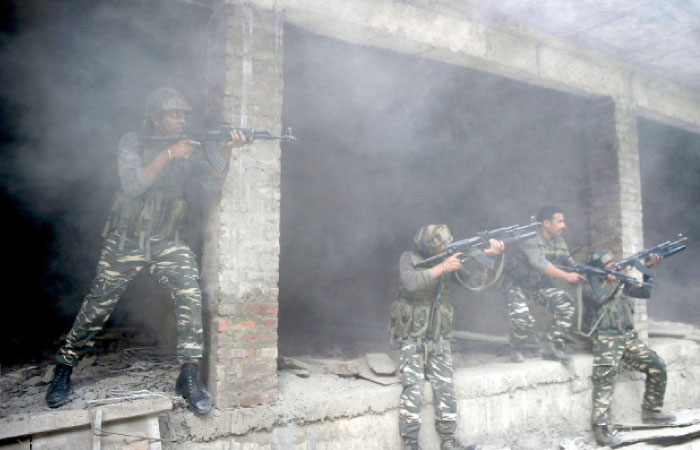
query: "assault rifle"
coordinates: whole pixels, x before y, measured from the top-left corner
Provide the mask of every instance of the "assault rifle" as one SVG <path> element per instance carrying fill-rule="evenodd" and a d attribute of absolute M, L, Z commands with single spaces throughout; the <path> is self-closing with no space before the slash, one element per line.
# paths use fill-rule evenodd
<path fill-rule="evenodd" d="M 653 287 L 651 283 L 639 280 L 616 270 L 605 269 L 578 263 L 573 266 L 554 265 L 555 267 L 568 272 L 574 272 L 585 275 L 592 275 L 589 278 L 592 289 L 596 297 L 600 298 L 605 294 L 600 283 L 600 279 L 605 279 L 611 275 L 619 281 L 623 283 L 646 287 Z"/>
<path fill-rule="evenodd" d="M 505 244 L 517 242 L 535 236 L 537 231 L 532 230 L 539 226 L 543 223 L 535 221 L 532 216 L 530 224 L 524 226 L 514 225 L 487 231 L 480 232 L 474 237 L 458 241 L 445 245 L 443 252 L 417 262 L 413 266 L 418 269 L 428 268 L 434 266 L 455 253 L 463 253 L 462 262 L 466 259 L 469 254 L 473 253 L 477 250 L 490 247 L 490 239 L 500 240 Z M 491 269 L 494 265 L 494 260 L 482 254 L 479 254 L 473 258 L 482 265 Z"/>
<path fill-rule="evenodd" d="M 223 142 L 227 142 L 231 140 L 231 132 L 237 131 L 245 136 L 247 143 L 256 140 L 279 140 L 285 142 L 297 140 L 296 136 L 293 136 L 291 127 L 287 129 L 286 134 L 279 136 L 272 135 L 270 131 L 251 128 L 238 128 L 227 126 L 223 126 L 217 129 L 200 131 L 191 131 L 175 136 L 153 136 L 145 138 L 149 141 L 154 142 L 164 142 L 173 143 L 185 140 L 191 140 L 205 143 L 205 154 L 208 162 L 219 172 L 223 172 L 227 164 L 219 152 L 218 147 L 215 143 Z"/>
<path fill-rule="evenodd" d="M 683 243 L 688 239 L 679 234 L 679 239 L 673 242 L 667 241 L 661 244 L 643 250 L 635 254 L 616 263 L 613 270 L 622 270 L 634 267 L 647 276 L 653 276 L 653 270 L 646 266 L 646 264 L 650 259 L 650 254 L 655 254 L 663 258 L 673 255 L 685 249 L 686 245 Z"/>

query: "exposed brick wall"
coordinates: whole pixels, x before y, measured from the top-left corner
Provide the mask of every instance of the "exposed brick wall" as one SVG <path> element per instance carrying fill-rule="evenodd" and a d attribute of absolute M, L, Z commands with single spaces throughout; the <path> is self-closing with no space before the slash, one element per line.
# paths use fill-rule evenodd
<path fill-rule="evenodd" d="M 208 301 L 209 332 L 208 371 L 208 386 L 218 408 L 253 405 L 275 401 L 277 397 L 277 347 L 279 258 L 280 182 L 280 143 L 261 141 L 234 151 L 219 203 L 209 217 L 209 226 L 206 234 L 203 267 L 203 282 Z M 210 114 L 236 126 L 280 131 L 282 78 L 281 27 L 276 15 L 244 7 L 231 6 L 219 11 L 220 21 L 212 31 L 213 54 L 210 70 L 223 67 L 221 77 L 212 76 L 212 89 L 219 97 L 220 112 Z"/>
<path fill-rule="evenodd" d="M 637 118 L 633 104 L 629 99 L 617 98 L 611 103 L 609 98 L 600 101 L 600 107 L 596 108 L 591 119 L 599 122 L 599 126 L 591 128 L 595 132 L 587 136 L 588 158 L 587 163 L 590 197 L 590 234 L 591 250 L 599 248 L 608 248 L 618 256 L 628 256 L 640 250 L 643 246 L 641 186 L 637 129 Z M 636 300 L 636 316 L 637 328 L 643 338 L 647 337 L 648 326 L 645 300 Z"/>
<path fill-rule="evenodd" d="M 639 152 L 637 126 L 637 117 L 634 104 L 630 99 L 620 98 L 615 100 L 615 126 L 617 139 L 618 165 L 618 175 L 620 190 L 620 215 L 621 229 L 619 234 L 622 240 L 622 256 L 628 256 L 642 249 L 644 245 L 643 238 L 642 206 L 641 193 L 641 175 L 639 163 Z M 648 324 L 646 300 L 638 299 L 635 303 L 635 315 L 636 327 L 640 335 L 645 340 L 648 336 Z"/>

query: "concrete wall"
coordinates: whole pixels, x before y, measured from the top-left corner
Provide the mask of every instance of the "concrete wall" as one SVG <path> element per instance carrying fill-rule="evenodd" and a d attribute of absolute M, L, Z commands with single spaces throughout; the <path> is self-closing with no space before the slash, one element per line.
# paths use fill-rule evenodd
<path fill-rule="evenodd" d="M 398 432 L 398 403 L 401 389 L 399 385 L 383 386 L 360 380 L 348 380 L 329 375 L 315 375 L 305 380 L 284 372 L 280 378 L 280 397 L 277 405 L 218 411 L 205 421 L 182 411 L 171 416 L 179 443 L 164 443 L 165 449 L 219 449 L 223 450 L 304 449 L 323 449 L 392 450 L 401 448 Z M 567 368 L 558 363 L 529 358 L 524 364 L 496 363 L 456 369 L 454 380 L 457 392 L 459 416 L 458 436 L 469 443 L 474 441 L 524 450 L 541 450 L 545 448 L 557 448 L 562 439 L 583 436 L 592 442 L 590 429 L 592 356 L 577 354 L 575 364 Z M 700 402 L 700 344 L 692 341 L 670 340 L 652 341 L 652 347 L 667 361 L 669 377 L 665 409 L 674 410 L 697 407 Z M 640 375 L 624 371 L 616 386 L 614 412 L 617 421 L 638 422 L 644 383 Z M 432 406 L 425 406 L 422 415 L 424 420 L 420 440 L 424 448 L 437 448 L 438 437 L 432 424 L 434 416 Z M 425 399 L 432 398 L 427 387 Z"/>
<path fill-rule="evenodd" d="M 215 9 L 223 25 L 213 36 L 223 50 L 211 64 L 224 67 L 222 117 L 231 123 L 279 130 L 281 103 L 281 49 L 283 42 L 280 24 L 284 21 L 313 32 L 361 45 L 373 46 L 501 75 L 535 85 L 612 100 L 614 107 L 612 147 L 606 147 L 608 167 L 617 167 L 618 174 L 597 191 L 591 190 L 591 204 L 606 204 L 608 223 L 590 241 L 603 242 L 611 235 L 620 237 L 617 250 L 628 256 L 643 245 L 636 114 L 659 116 L 688 128 L 700 127 L 700 96 L 677 85 L 552 37 L 514 26 L 488 27 L 470 17 L 457 2 L 362 0 L 331 2 L 320 0 L 230 0 Z M 218 406 L 251 405 L 276 399 L 275 363 L 277 338 L 280 170 L 278 145 L 258 143 L 235 155 L 219 208 L 213 212 L 205 247 L 204 280 L 210 303 L 209 341 L 210 345 L 209 384 Z M 640 305 L 640 319 L 644 319 L 644 305 Z M 260 123 L 248 123 L 254 116 Z"/>

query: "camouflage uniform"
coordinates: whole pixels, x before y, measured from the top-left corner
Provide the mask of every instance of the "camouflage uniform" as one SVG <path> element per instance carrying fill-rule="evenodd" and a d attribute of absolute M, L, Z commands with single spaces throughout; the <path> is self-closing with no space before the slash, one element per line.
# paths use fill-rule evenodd
<path fill-rule="evenodd" d="M 197 261 L 192 251 L 181 239 L 186 208 L 185 192 L 187 180 L 204 161 L 193 154 L 193 158 L 174 160 L 161 171 L 155 181 L 149 182 L 144 173 L 144 167 L 170 144 L 145 142 L 141 133 L 132 132 L 123 136 L 119 144 L 119 174 L 122 188 L 115 194 L 111 211 L 103 232 L 104 240 L 96 276 L 63 346 L 59 350 L 56 358 L 59 363 L 72 366 L 94 345 L 93 339 L 101 330 L 128 284 L 146 266 L 158 282 L 166 289 L 175 303 L 178 335 L 178 357 L 182 363 L 190 358 L 201 358 L 203 348 L 202 325 L 202 302 Z"/>
<path fill-rule="evenodd" d="M 445 273 L 439 278 L 433 278 L 430 269 L 415 269 L 412 265 L 425 258 L 421 253 L 410 251 L 402 254 L 399 261 L 400 271 L 399 297 L 391 306 L 391 327 L 392 339 L 398 343 L 400 348 L 399 370 L 403 388 L 400 400 L 399 422 L 401 435 L 407 447 L 417 443 L 421 425 L 420 412 L 423 402 L 424 385 L 426 377 L 431 384 L 434 396 L 436 416 L 436 428 L 444 441 L 453 438 L 457 427 L 457 409 L 454 386 L 452 380 L 453 372 L 451 351 L 449 340 L 452 334 L 453 307 L 449 301 L 450 286 L 453 281 L 470 290 L 477 291 L 487 286 L 487 271 L 479 266 L 468 272 L 463 268 L 453 272 Z M 449 234 L 445 225 L 432 225 L 423 228 L 438 234 L 443 233 L 443 242 Z M 419 249 L 425 250 L 425 237 L 419 232 L 415 239 Z M 500 271 L 502 257 L 496 272 Z"/>
<path fill-rule="evenodd" d="M 614 385 L 622 363 L 635 370 L 646 374 L 645 391 L 642 404 L 643 411 L 660 412 L 663 406 L 667 377 L 664 361 L 639 338 L 634 328 L 634 304 L 630 297 L 649 298 L 650 288 L 617 283 L 600 282 L 603 295 L 598 299 L 589 286 L 584 289 L 584 300 L 586 307 L 592 311 L 593 329 L 593 349 L 594 355 L 592 379 L 593 383 L 593 399 L 592 422 L 594 426 L 612 425 L 611 403 L 613 399 Z"/>
<path fill-rule="evenodd" d="M 503 290 L 508 301 L 510 325 L 510 342 L 513 349 L 522 349 L 535 324 L 535 319 L 531 316 L 527 303 L 528 299 L 535 301 L 552 313 L 553 319 L 547 337 L 549 344 L 563 347 L 565 335 L 571 327 L 575 310 L 572 298 L 567 292 L 554 286 L 551 278 L 543 273 L 549 263 L 571 265 L 573 261 L 565 241 L 560 237 L 545 239 L 539 230 L 535 237 L 516 244 L 514 252 L 509 255 L 503 274 Z"/>

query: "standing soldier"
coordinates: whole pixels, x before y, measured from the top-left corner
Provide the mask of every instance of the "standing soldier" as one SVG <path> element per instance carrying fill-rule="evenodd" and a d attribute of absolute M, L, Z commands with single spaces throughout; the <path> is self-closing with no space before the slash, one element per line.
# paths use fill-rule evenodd
<path fill-rule="evenodd" d="M 471 290 L 481 290 L 493 283 L 495 279 L 487 284 L 487 274 L 485 269 L 469 273 L 462 266 L 460 253 L 456 253 L 428 269 L 415 269 L 414 264 L 425 258 L 442 252 L 445 245 L 451 242 L 451 234 L 446 225 L 429 225 L 420 229 L 414 239 L 418 251 L 409 251 L 402 254 L 399 261 L 400 277 L 399 297 L 391 306 L 391 338 L 400 345 L 400 375 L 403 388 L 400 400 L 399 422 L 401 435 L 407 449 L 419 450 L 418 437 L 421 425 L 420 412 L 423 401 L 424 384 L 426 377 L 431 383 L 435 399 L 436 427 L 442 439 L 441 450 L 476 450 L 481 447 L 476 444 L 465 446 L 455 438 L 457 423 L 457 408 L 452 378 L 453 372 L 449 339 L 452 333 L 453 306 L 449 302 L 450 285 L 454 281 Z M 502 253 L 504 246 L 501 241 L 491 240 L 489 249 L 483 251 L 487 255 L 497 255 Z M 500 260 L 496 272 L 503 266 Z"/>
<path fill-rule="evenodd" d="M 593 290 L 589 285 L 584 290 L 584 303 L 591 312 L 594 360 L 592 377 L 593 385 L 593 400 L 592 423 L 596 440 L 600 445 L 617 446 L 623 441 L 614 434 L 611 407 L 616 379 L 622 362 L 635 370 L 646 374 L 645 392 L 642 403 L 642 419 L 643 423 L 662 424 L 672 423 L 675 419 L 674 415 L 662 412 L 667 378 L 665 362 L 639 338 L 634 326 L 634 303 L 630 297 L 650 298 L 650 286 L 633 286 L 627 283 L 620 283 L 613 278 L 601 281 L 590 277 L 590 283 L 599 283 L 600 289 Z M 615 264 L 612 253 L 606 250 L 598 250 L 592 253 L 589 265 L 612 270 Z M 662 260 L 656 255 L 652 254 L 647 266 L 651 267 Z M 651 277 L 644 275 L 644 281 L 649 281 Z"/>
<path fill-rule="evenodd" d="M 189 246 L 182 240 L 184 220 L 187 207 L 185 192 L 186 177 L 194 173 L 191 163 L 204 164 L 199 151 L 188 160 L 201 144 L 195 141 L 185 140 L 172 144 L 151 142 L 148 138 L 182 135 L 191 106 L 180 92 L 171 88 L 162 88 L 153 92 L 147 100 L 143 130 L 126 134 L 120 139 L 118 164 L 120 187 L 114 198 L 110 215 L 103 232 L 104 239 L 96 276 L 63 346 L 58 351 L 54 377 L 46 395 L 47 405 L 52 408 L 62 406 L 68 399 L 72 369 L 83 355 L 92 349 L 95 336 L 100 332 L 128 284 L 142 269 L 147 268 L 161 286 L 167 290 L 175 304 L 178 341 L 177 355 L 182 365 L 175 390 L 186 399 L 191 409 L 198 414 L 207 414 L 211 408 L 211 401 L 200 380 L 199 369 L 203 348 L 201 294 L 197 261 Z M 232 148 L 243 145 L 247 139 L 241 134 L 233 132 L 230 140 L 219 149 L 224 161 L 229 162 Z"/>
<path fill-rule="evenodd" d="M 515 250 L 510 256 L 503 273 L 503 289 L 508 300 L 510 327 L 511 360 L 518 363 L 523 362 L 524 349 L 527 338 L 531 333 L 536 320 L 531 316 L 527 303 L 528 299 L 535 301 L 552 313 L 553 319 L 546 340 L 543 358 L 557 360 L 566 366 L 573 361 L 573 357 L 564 351 L 564 337 L 571 326 L 575 310 L 571 296 L 564 290 L 553 285 L 553 277 L 575 284 L 584 278 L 581 274 L 567 272 L 555 267 L 555 264 L 574 264 L 567 246 L 561 235 L 566 226 L 562 209 L 555 206 L 543 206 L 537 214 L 537 221 L 542 223 L 538 231 L 537 235 L 516 245 Z"/>

